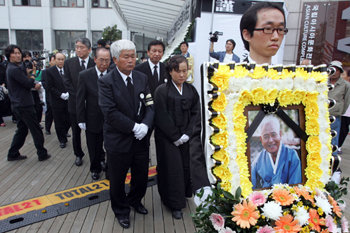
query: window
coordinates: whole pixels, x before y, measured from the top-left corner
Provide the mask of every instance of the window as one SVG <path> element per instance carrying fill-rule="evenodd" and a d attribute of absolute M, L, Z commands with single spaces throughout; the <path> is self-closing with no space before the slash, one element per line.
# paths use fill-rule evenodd
<path fill-rule="evenodd" d="M 0 49 L 4 49 L 8 46 L 9 42 L 8 30 L 0 30 Z"/>
<path fill-rule="evenodd" d="M 111 6 L 109 4 L 108 0 L 92 0 L 92 7 L 96 7 L 97 9 L 97 7 L 104 8 L 111 8 Z"/>
<path fill-rule="evenodd" d="M 84 0 L 54 0 L 54 7 L 84 7 Z"/>
<path fill-rule="evenodd" d="M 41 6 L 41 0 L 15 0 L 13 1 L 14 5 L 15 6 Z"/>
<path fill-rule="evenodd" d="M 92 31 L 92 45 L 93 47 L 97 47 L 97 41 L 102 38 L 102 31 Z"/>
<path fill-rule="evenodd" d="M 0 0 L 0 6 L 3 5 L 5 5 L 5 0 Z"/>
<path fill-rule="evenodd" d="M 16 30 L 16 34 L 17 44 L 22 50 L 43 50 L 43 31 L 41 30 Z"/>
<path fill-rule="evenodd" d="M 75 48 L 75 41 L 80 38 L 85 37 L 86 37 L 86 32 L 84 31 L 66 31 L 56 30 L 55 33 L 56 49 L 61 50 L 65 50 L 63 49 L 70 50 L 74 50 Z"/>

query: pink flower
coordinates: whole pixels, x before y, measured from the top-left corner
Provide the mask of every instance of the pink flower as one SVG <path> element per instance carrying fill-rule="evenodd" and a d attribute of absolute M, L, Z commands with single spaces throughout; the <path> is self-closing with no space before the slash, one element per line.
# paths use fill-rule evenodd
<path fill-rule="evenodd" d="M 215 229 L 216 230 L 218 231 L 224 228 L 225 221 L 223 217 L 220 214 L 212 213 L 209 218 L 211 220 L 212 224 Z"/>
<path fill-rule="evenodd" d="M 259 228 L 257 232 L 258 233 L 274 233 L 275 232 L 273 228 L 269 226 L 265 225 L 267 226 L 261 227 Z"/>
<path fill-rule="evenodd" d="M 337 228 L 334 222 L 334 220 L 329 214 L 326 218 L 326 225 L 328 229 L 329 232 L 337 232 Z"/>
<path fill-rule="evenodd" d="M 264 204 L 266 202 L 266 198 L 263 193 L 256 191 L 254 192 L 249 196 L 249 200 L 255 204 L 256 206 L 260 206 Z"/>
<path fill-rule="evenodd" d="M 221 233 L 237 233 L 228 227 L 227 227 L 222 229 L 218 232 Z"/>
<path fill-rule="evenodd" d="M 348 220 L 343 216 L 341 219 L 342 232 L 349 232 L 349 227 Z"/>

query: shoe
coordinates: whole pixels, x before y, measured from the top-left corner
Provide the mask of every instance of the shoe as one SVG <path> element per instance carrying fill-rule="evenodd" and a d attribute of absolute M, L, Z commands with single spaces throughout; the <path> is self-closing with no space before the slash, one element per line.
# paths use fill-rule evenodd
<path fill-rule="evenodd" d="M 129 217 L 125 216 L 120 216 L 122 217 L 117 217 L 119 223 L 121 227 L 125 228 L 125 229 L 130 227 L 130 222 Z"/>
<path fill-rule="evenodd" d="M 39 124 L 40 129 L 44 129 L 44 127 L 43 126 Z"/>
<path fill-rule="evenodd" d="M 60 144 L 60 148 L 65 148 L 66 147 L 66 143 L 65 142 L 61 142 Z"/>
<path fill-rule="evenodd" d="M 40 157 L 37 159 L 40 161 L 44 161 L 50 158 L 52 156 L 48 154 L 46 156 Z"/>
<path fill-rule="evenodd" d="M 77 166 L 81 166 L 83 162 L 81 157 L 76 157 L 75 164 Z"/>
<path fill-rule="evenodd" d="M 105 162 L 106 161 L 102 161 L 100 162 L 102 170 L 105 171 L 106 171 L 107 166 Z"/>
<path fill-rule="evenodd" d="M 137 213 L 145 215 L 148 214 L 148 211 L 141 203 L 135 207 L 133 207 Z"/>
<path fill-rule="evenodd" d="M 1 123 L 0 126 L 1 127 L 6 127 L 6 124 L 5 123 Z"/>
<path fill-rule="evenodd" d="M 47 135 L 51 135 L 51 132 L 48 130 L 46 130 L 45 133 Z"/>
<path fill-rule="evenodd" d="M 27 158 L 28 157 L 24 155 L 20 155 L 16 157 L 8 157 L 7 160 L 10 161 L 23 160 Z"/>
<path fill-rule="evenodd" d="M 67 132 L 66 137 L 70 137 L 72 136 L 68 133 Z"/>
<path fill-rule="evenodd" d="M 180 210 L 173 210 L 172 212 L 172 216 L 176 219 L 181 219 L 182 217 L 182 211 Z"/>
<path fill-rule="evenodd" d="M 98 180 L 100 178 L 100 174 L 97 172 L 93 172 L 92 171 L 91 176 L 93 180 Z"/>

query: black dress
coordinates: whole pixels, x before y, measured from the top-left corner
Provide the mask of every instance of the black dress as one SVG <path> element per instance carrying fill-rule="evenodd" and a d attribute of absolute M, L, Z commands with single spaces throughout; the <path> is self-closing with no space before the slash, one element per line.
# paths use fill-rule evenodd
<path fill-rule="evenodd" d="M 154 98 L 155 108 L 155 137 L 157 157 L 158 189 L 162 200 L 165 205 L 174 210 L 180 210 L 186 206 L 186 197 L 190 197 L 194 191 L 202 187 L 209 185 L 206 169 L 205 160 L 201 143 L 201 121 L 199 97 L 195 88 L 190 84 L 184 82 L 181 95 L 170 80 L 169 82 L 161 85 L 156 89 Z M 173 144 L 184 134 L 188 135 L 190 139 L 188 142 L 181 145 L 178 147 Z"/>

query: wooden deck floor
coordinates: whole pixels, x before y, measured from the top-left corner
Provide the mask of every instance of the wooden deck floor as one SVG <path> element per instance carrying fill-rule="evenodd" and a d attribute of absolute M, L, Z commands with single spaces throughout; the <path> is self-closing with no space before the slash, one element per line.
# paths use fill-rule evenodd
<path fill-rule="evenodd" d="M 24 145 L 21 150 L 21 153 L 28 156 L 27 160 L 12 162 L 7 162 L 7 152 L 16 128 L 9 118 L 5 118 L 6 127 L 0 127 L 0 206 L 1 206 L 79 186 L 93 182 L 89 172 L 89 162 L 85 140 L 85 136 L 83 136 L 83 149 L 86 154 L 83 165 L 79 168 L 74 165 L 74 157 L 71 140 L 70 138 L 66 148 L 60 149 L 59 145 L 52 126 L 51 135 L 45 135 L 45 146 L 53 157 L 48 160 L 43 162 L 38 162 L 35 148 L 30 133 L 28 136 Z M 118 224 L 110 207 L 110 202 L 107 201 L 63 215 L 30 225 L 11 231 L 16 233 L 33 232 L 60 232 L 64 233 L 71 232 L 101 232 L 106 233 L 110 232 L 141 233 L 183 233 L 195 233 L 195 228 L 190 215 L 195 211 L 195 207 L 193 199 L 188 199 L 187 206 L 184 210 L 184 216 L 182 220 L 173 220 L 171 212 L 161 203 L 156 184 L 148 188 L 144 201 L 145 206 L 149 210 L 149 214 L 144 216 L 136 213 L 132 210 L 130 217 L 131 219 L 131 228 L 124 230 Z M 350 155 L 349 136 L 344 144 L 341 167 L 343 171 L 344 176 L 350 176 Z M 151 160 L 150 165 L 155 165 L 155 151 L 153 143 L 150 150 Z M 346 216 L 350 219 L 350 208 L 347 208 Z M 345 200 L 350 204 L 350 194 Z"/>

